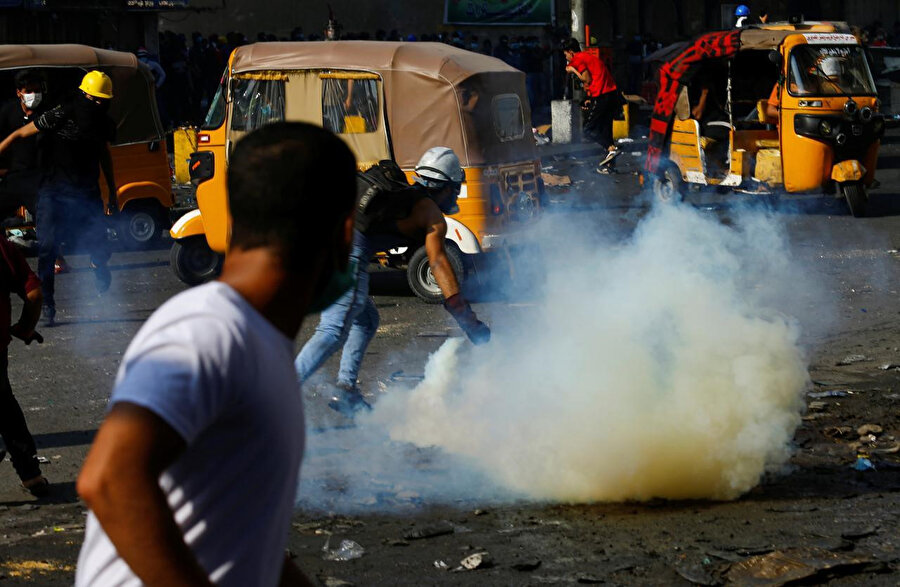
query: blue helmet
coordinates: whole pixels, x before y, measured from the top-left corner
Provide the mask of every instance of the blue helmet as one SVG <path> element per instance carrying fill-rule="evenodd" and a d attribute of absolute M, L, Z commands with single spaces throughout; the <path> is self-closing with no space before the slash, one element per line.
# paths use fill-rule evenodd
<path fill-rule="evenodd" d="M 747 5 L 742 4 L 738 6 L 737 7 L 735 11 L 735 16 L 748 16 L 750 12 L 750 11 Z"/>

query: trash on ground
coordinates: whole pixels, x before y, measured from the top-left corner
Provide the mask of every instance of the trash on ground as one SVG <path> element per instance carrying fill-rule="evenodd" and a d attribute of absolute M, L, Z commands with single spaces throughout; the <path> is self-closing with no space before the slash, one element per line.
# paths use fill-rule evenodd
<path fill-rule="evenodd" d="M 37 459 L 40 464 L 49 464 L 50 462 L 51 461 L 47 458 L 43 456 L 37 456 Z"/>
<path fill-rule="evenodd" d="M 435 537 L 452 534 L 454 533 L 454 528 L 449 525 L 442 525 L 438 526 L 429 526 L 413 530 L 403 535 L 403 538 L 409 540 L 425 539 Z"/>
<path fill-rule="evenodd" d="M 870 361 L 871 359 L 865 355 L 859 354 L 853 354 L 845 357 L 841 360 L 836 363 L 837 366 L 845 366 L 850 365 L 861 362 Z"/>
<path fill-rule="evenodd" d="M 365 549 L 360 545 L 354 541 L 345 539 L 341 541 L 340 545 L 336 550 L 329 549 L 329 542 L 331 537 L 329 537 L 322 549 L 324 553 L 323 560 L 342 562 L 360 558 L 365 553 Z"/>
<path fill-rule="evenodd" d="M 882 447 L 871 448 L 869 449 L 871 453 L 882 454 L 895 454 L 900 452 L 900 443 L 894 443 L 894 444 L 881 448 Z"/>
<path fill-rule="evenodd" d="M 828 390 L 830 391 L 812 392 L 808 392 L 807 395 L 810 398 L 816 399 L 836 397 L 845 397 L 851 394 L 851 391 L 835 390 Z"/>
<path fill-rule="evenodd" d="M 436 560 L 433 564 L 435 568 L 439 569 L 440 570 L 449 570 L 450 568 L 448 564 L 445 561 L 441 560 Z"/>
<path fill-rule="evenodd" d="M 808 411 L 821 411 L 827 408 L 827 403 L 820 401 L 813 401 L 808 404 Z"/>
<path fill-rule="evenodd" d="M 819 548 L 793 548 L 747 559 L 731 565 L 726 574 L 728 584 L 749 585 L 782 585 L 802 582 L 807 583 L 816 582 L 820 579 L 824 580 L 832 574 L 845 575 L 871 571 L 878 562 L 869 557 L 845 553 L 837 553 Z"/>
<path fill-rule="evenodd" d="M 627 137 L 619 139 L 618 140 L 617 142 L 620 144 L 630 143 L 634 142 L 634 139 Z"/>
<path fill-rule="evenodd" d="M 333 577 L 325 577 L 323 580 L 325 587 L 354 587 L 354 583 Z"/>
<path fill-rule="evenodd" d="M 460 566 L 465 570 L 473 570 L 490 567 L 494 564 L 491 555 L 487 552 L 479 552 L 468 556 L 460 561 Z"/>
<path fill-rule="evenodd" d="M 826 437 L 833 438 L 848 438 L 855 432 L 852 428 L 848 426 L 834 426 L 823 429 L 823 433 Z"/>
<path fill-rule="evenodd" d="M 855 528 L 842 532 L 841 537 L 850 540 L 856 540 L 877 534 L 879 528 L 872 526 L 867 526 L 862 528 Z"/>
<path fill-rule="evenodd" d="M 857 429 L 857 433 L 859 436 L 876 435 L 874 436 L 880 435 L 883 431 L 882 426 L 875 424 L 866 424 L 861 426 Z"/>
<path fill-rule="evenodd" d="M 424 380 L 424 375 L 405 374 L 404 371 L 400 370 L 393 373 L 390 376 L 391 381 L 420 381 Z"/>
<path fill-rule="evenodd" d="M 571 177 L 567 175 L 559 175 L 548 173 L 542 173 L 541 176 L 544 182 L 545 186 L 552 187 L 570 186 L 572 183 Z"/>
<path fill-rule="evenodd" d="M 865 455 L 859 453 L 856 460 L 851 468 L 857 471 L 877 470 L 873 464 L 869 458 Z"/>
<path fill-rule="evenodd" d="M 447 338 L 450 336 L 449 332 L 443 331 L 425 331 L 417 334 L 418 337 L 433 338 Z"/>
<path fill-rule="evenodd" d="M 884 370 L 890 370 L 900 368 L 900 363 L 896 363 L 890 362 L 889 363 L 885 363 L 880 366 L 879 369 Z"/>

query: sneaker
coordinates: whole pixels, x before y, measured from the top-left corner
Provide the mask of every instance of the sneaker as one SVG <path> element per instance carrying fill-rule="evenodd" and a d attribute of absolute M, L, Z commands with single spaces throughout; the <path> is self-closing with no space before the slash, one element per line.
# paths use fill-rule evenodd
<path fill-rule="evenodd" d="M 598 168 L 605 166 L 612 162 L 612 161 L 622 153 L 617 149 L 614 150 L 608 151 L 606 156 L 598 163 Z"/>
<path fill-rule="evenodd" d="M 371 411 L 372 407 L 364 398 L 356 386 L 352 386 L 337 384 L 337 392 L 328 403 L 329 407 L 348 418 L 353 418 L 358 411 L 362 410 Z"/>
<path fill-rule="evenodd" d="M 54 306 L 44 305 L 42 309 L 42 316 L 44 320 L 44 324 L 49 327 L 52 327 L 56 325 L 55 317 L 56 315 L 56 311 Z"/>
<path fill-rule="evenodd" d="M 102 294 L 109 289 L 111 282 L 111 274 L 107 264 L 99 265 L 91 264 L 91 268 L 94 270 L 95 284 L 97 292 Z"/>
<path fill-rule="evenodd" d="M 599 167 L 595 170 L 598 174 L 605 175 L 610 175 L 616 173 L 616 171 L 614 167 L 608 166 L 603 166 Z"/>
<path fill-rule="evenodd" d="M 34 496 L 40 498 L 47 496 L 49 492 L 50 486 L 49 482 L 44 476 L 40 475 L 33 478 L 22 482 L 22 486 L 24 490 L 30 493 Z"/>

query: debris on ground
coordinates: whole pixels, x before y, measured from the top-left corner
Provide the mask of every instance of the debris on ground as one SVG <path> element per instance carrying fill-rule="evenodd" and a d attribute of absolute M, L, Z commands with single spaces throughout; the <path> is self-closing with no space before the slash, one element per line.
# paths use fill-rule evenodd
<path fill-rule="evenodd" d="M 528 572 L 533 571 L 540 567 L 543 561 L 535 557 L 528 557 L 516 561 L 511 566 L 512 569 L 522 572 Z"/>
<path fill-rule="evenodd" d="M 413 530 L 404 534 L 403 538 L 407 540 L 414 540 L 431 538 L 445 535 L 454 534 L 454 528 L 448 524 L 445 525 L 429 526 Z"/>
<path fill-rule="evenodd" d="M 436 560 L 433 564 L 436 569 L 441 570 L 449 570 L 449 566 L 445 561 L 441 560 Z"/>
<path fill-rule="evenodd" d="M 851 365 L 856 363 L 870 361 L 871 359 L 865 355 L 859 354 L 853 354 L 845 357 L 841 360 L 836 363 L 836 366 L 844 366 Z"/>
<path fill-rule="evenodd" d="M 542 171 L 541 176 L 546 187 L 567 187 L 572 185 L 571 177 L 567 175 L 559 175 L 543 172 Z"/>
<path fill-rule="evenodd" d="M 764 586 L 772 586 L 799 583 L 817 583 L 824 582 L 830 577 L 877 571 L 884 566 L 870 557 L 848 553 L 837 553 L 819 548 L 793 548 L 747 559 L 741 562 L 732 564 L 725 575 L 729 584 Z"/>
<path fill-rule="evenodd" d="M 424 375 L 419 375 L 407 374 L 402 370 L 394 372 L 390 376 L 390 381 L 420 381 L 424 380 Z"/>
<path fill-rule="evenodd" d="M 493 561 L 491 556 L 487 551 L 483 551 L 468 556 L 460 561 L 461 570 L 476 570 L 493 566 Z"/>
<path fill-rule="evenodd" d="M 879 369 L 884 370 L 889 370 L 896 369 L 900 368 L 900 363 L 896 363 L 890 362 L 889 363 L 885 363 L 880 366 Z"/>
<path fill-rule="evenodd" d="M 336 549 L 329 549 L 330 538 L 330 535 L 322 549 L 323 553 L 323 560 L 342 562 L 360 558 L 364 555 L 365 549 L 360 545 L 354 541 L 346 539 L 341 541 L 340 546 Z"/>
<path fill-rule="evenodd" d="M 846 397 L 852 393 L 850 391 L 838 390 L 828 390 L 830 391 L 812 392 L 808 392 L 807 395 L 808 397 L 813 399 L 834 398 Z"/>
<path fill-rule="evenodd" d="M 873 464 L 866 454 L 858 454 L 856 460 L 852 466 L 851 466 L 854 470 L 858 471 L 877 470 Z"/>
<path fill-rule="evenodd" d="M 883 430 L 882 426 L 875 424 L 866 424 L 861 426 L 857 430 L 857 434 L 862 437 L 865 436 L 872 435 L 876 436 L 881 434 Z"/>

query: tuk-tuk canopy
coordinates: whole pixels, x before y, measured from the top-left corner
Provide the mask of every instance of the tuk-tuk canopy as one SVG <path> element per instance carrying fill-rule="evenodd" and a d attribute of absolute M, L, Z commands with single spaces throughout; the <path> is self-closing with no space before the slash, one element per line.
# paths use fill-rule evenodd
<path fill-rule="evenodd" d="M 809 22 L 800 24 L 778 23 L 710 33 L 698 37 L 659 68 L 659 88 L 651 120 L 648 151 L 644 170 L 649 173 L 657 173 L 664 150 L 679 94 L 703 63 L 711 59 L 722 59 L 734 56 L 738 51 L 751 50 L 773 50 L 778 48 L 788 36 L 799 34 L 834 33 L 845 33 L 850 30 L 845 23 Z"/>
<path fill-rule="evenodd" d="M 54 45 L 0 45 L 0 71 L 5 70 L 31 68 L 77 68 L 83 70 L 97 69 L 105 72 L 113 80 L 113 97 L 110 107 L 110 115 L 117 123 L 116 144 L 123 144 L 163 139 L 163 133 L 154 96 L 154 78 L 148 67 L 143 64 L 131 53 L 107 50 L 77 44 L 58 44 Z M 78 86 L 75 82 L 72 91 Z"/>
<path fill-rule="evenodd" d="M 238 47 L 233 53 L 231 75 L 265 71 L 316 70 L 345 70 L 375 73 L 383 80 L 386 116 L 395 160 L 404 168 L 412 167 L 426 150 L 435 146 L 447 146 L 456 151 L 464 167 L 534 159 L 534 142 L 530 127 L 530 114 L 525 85 L 525 74 L 498 59 L 439 43 L 417 42 L 335 41 L 331 42 L 283 42 L 261 43 Z M 497 119 L 492 119 L 492 102 L 497 95 L 518 95 L 526 132 L 515 138 L 501 137 L 493 130 Z"/>

